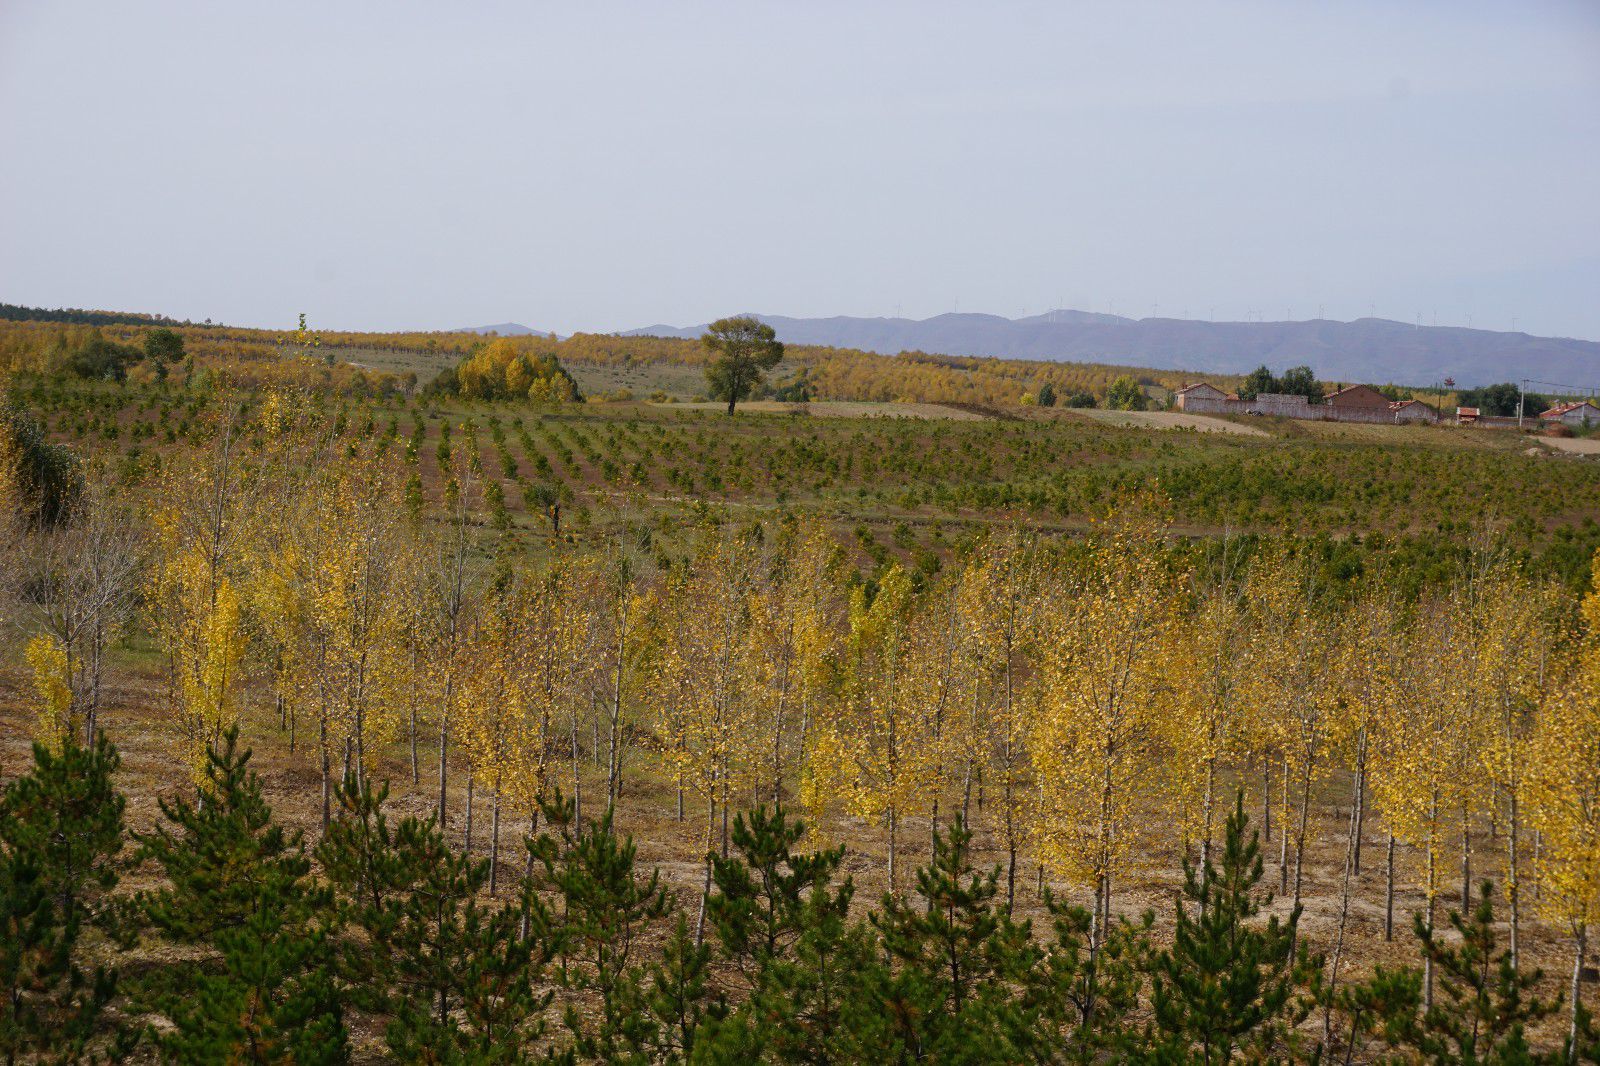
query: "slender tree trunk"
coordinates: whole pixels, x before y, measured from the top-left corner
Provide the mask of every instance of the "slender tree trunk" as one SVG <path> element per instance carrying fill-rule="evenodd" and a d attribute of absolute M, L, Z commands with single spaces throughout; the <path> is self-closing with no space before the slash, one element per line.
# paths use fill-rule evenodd
<path fill-rule="evenodd" d="M 1290 785 L 1287 759 L 1284 758 L 1281 776 L 1281 800 L 1280 809 L 1286 822 L 1285 828 L 1280 834 L 1280 849 L 1278 862 L 1280 877 L 1279 895 L 1285 894 L 1288 889 L 1288 869 L 1289 833 L 1287 827 L 1290 809 L 1289 799 L 1290 793 Z"/>
<path fill-rule="evenodd" d="M 1506 890 L 1510 907 L 1509 926 L 1509 946 L 1510 960 L 1513 970 L 1518 969 L 1520 957 L 1520 878 L 1519 859 L 1520 817 L 1518 791 L 1511 790 L 1509 796 L 1509 819 L 1507 839 L 1507 883 Z"/>
<path fill-rule="evenodd" d="M 1432 957 L 1424 954 L 1424 974 L 1423 1007 L 1425 1012 L 1431 1010 L 1434 1004 L 1434 965 Z M 1427 902 L 1427 922 L 1430 932 L 1434 927 L 1436 918 L 1437 904 L 1434 894 L 1430 892 Z"/>
<path fill-rule="evenodd" d="M 418 698 L 416 681 L 418 674 L 419 646 L 415 640 L 409 640 L 410 667 L 412 683 L 409 687 L 408 706 L 408 736 L 413 787 L 420 785 L 420 769 L 418 745 L 418 718 L 417 714 Z"/>
<path fill-rule="evenodd" d="M 625 589 L 619 592 L 622 602 L 620 617 L 616 664 L 609 718 L 607 753 L 607 802 L 615 806 L 620 796 L 620 722 L 623 693 L 623 674 L 626 649 L 627 617 L 627 594 Z"/>
<path fill-rule="evenodd" d="M 439 811 L 438 822 L 441 832 L 447 828 L 448 804 L 448 765 L 447 758 L 451 707 L 453 702 L 455 641 L 458 635 L 459 618 L 453 615 L 448 630 L 452 659 L 446 676 L 439 713 Z M 456 589 L 459 597 L 460 579 L 458 566 Z"/>
<path fill-rule="evenodd" d="M 1270 843 L 1272 836 L 1272 819 L 1271 788 L 1272 782 L 1270 757 L 1263 761 L 1262 821 L 1263 827 L 1262 838 L 1264 842 Z"/>
<path fill-rule="evenodd" d="M 1096 913 L 1091 926 L 1091 959 L 1095 957 L 1104 934 L 1103 915 L 1109 915 L 1111 848 L 1111 818 L 1113 794 L 1113 784 L 1110 761 L 1111 751 L 1109 743 L 1104 753 L 1096 837 L 1097 849 Z"/>
<path fill-rule="evenodd" d="M 532 879 L 534 868 L 534 854 L 533 845 L 537 838 L 538 826 L 538 808 L 530 814 L 528 834 L 525 840 L 524 880 Z M 520 925 L 520 939 L 527 940 L 530 932 L 530 913 L 524 908 Z"/>
<path fill-rule="evenodd" d="M 1532 876 L 1533 898 L 1536 905 L 1542 900 L 1542 881 L 1540 875 L 1542 851 L 1542 831 L 1536 828 L 1533 833 Z"/>
<path fill-rule="evenodd" d="M 1212 828 L 1216 761 L 1214 756 L 1207 757 L 1205 781 L 1202 803 L 1202 819 L 1203 833 L 1201 849 L 1201 867 L 1202 871 L 1210 863 L 1212 843 Z"/>
<path fill-rule="evenodd" d="M 810 698 L 809 693 L 804 693 L 801 703 L 801 720 L 799 725 L 798 746 L 799 758 L 804 760 L 809 731 L 810 711 Z"/>
<path fill-rule="evenodd" d="M 695 931 L 696 947 L 700 946 L 704 940 L 704 929 L 707 905 L 712 879 L 712 844 L 716 823 L 716 801 L 713 787 L 708 798 L 708 809 L 705 838 L 704 878 Z"/>
<path fill-rule="evenodd" d="M 1386 942 L 1393 941 L 1393 932 L 1395 889 L 1395 857 L 1396 839 L 1394 834 L 1390 833 L 1387 840 L 1384 938 Z"/>
<path fill-rule="evenodd" d="M 1007 856 L 1006 896 L 1006 912 L 1009 916 L 1014 909 L 1016 877 L 1018 858 L 1018 851 L 1014 842 L 1010 839 L 1011 835 L 1008 829 Z"/>
<path fill-rule="evenodd" d="M 1103 901 L 1107 893 L 1106 873 L 1102 870 L 1096 875 L 1089 941 L 1089 952 L 1087 986 L 1083 1001 L 1080 1024 L 1082 1030 L 1088 1031 L 1093 1023 L 1096 1004 L 1096 988 L 1100 948 L 1104 935 L 1102 921 Z"/>
<path fill-rule="evenodd" d="M 1577 1044 L 1579 1013 L 1581 1009 L 1581 979 L 1586 946 L 1586 925 L 1579 923 L 1574 931 L 1574 959 L 1569 992 L 1568 1063 L 1577 1062 Z"/>
<path fill-rule="evenodd" d="M 722 782 L 721 825 L 720 854 L 723 859 L 728 858 L 730 837 L 729 828 L 729 815 L 730 811 L 729 794 L 729 785 L 730 775 L 728 769 L 725 765 L 721 773 Z"/>
<path fill-rule="evenodd" d="M 489 891 L 491 896 L 497 895 L 498 858 L 500 827 L 500 810 L 501 792 L 498 781 L 494 789 L 492 803 L 489 881 Z"/>
<path fill-rule="evenodd" d="M 1006 903 L 1007 913 L 1011 914 L 1015 901 L 1015 883 L 1018 858 L 1018 845 L 1014 811 L 1012 800 L 1012 776 L 1008 765 L 1003 790 L 1005 805 L 1002 814 L 1007 853 L 1007 894 Z M 1009 760 L 1009 740 L 1007 748 Z"/>
<path fill-rule="evenodd" d="M 324 718 L 319 724 L 319 744 L 321 756 L 321 766 L 322 830 L 325 835 L 331 822 L 331 759 L 328 747 L 326 722 Z"/>
<path fill-rule="evenodd" d="M 1464 917 L 1472 913 L 1472 895 L 1471 886 L 1472 874 L 1471 859 L 1472 855 L 1471 834 L 1467 819 L 1467 813 L 1463 808 L 1461 835 L 1461 912 Z"/>
<path fill-rule="evenodd" d="M 1352 878 L 1355 867 L 1355 856 L 1358 850 L 1358 829 L 1360 814 L 1359 798 L 1352 803 L 1341 889 L 1340 910 L 1334 948 L 1330 965 L 1324 1013 L 1323 1038 L 1325 1044 L 1332 1039 L 1332 1008 L 1337 989 L 1348 922 Z"/>
<path fill-rule="evenodd" d="M 438 784 L 438 820 L 441 831 L 447 827 L 448 805 L 448 771 L 447 754 L 449 734 L 448 711 L 441 711 L 439 741 Z"/>
<path fill-rule="evenodd" d="M 1362 848 L 1366 807 L 1368 753 L 1366 731 L 1363 727 L 1358 743 L 1358 762 L 1354 787 L 1354 823 L 1353 836 L 1354 842 L 1352 872 L 1358 878 L 1361 871 Z"/>
<path fill-rule="evenodd" d="M 888 831 L 887 873 L 888 891 L 891 895 L 895 892 L 896 873 L 895 865 L 896 861 L 897 815 L 896 809 L 891 805 L 888 810 Z"/>
<path fill-rule="evenodd" d="M 1439 829 L 1438 792 L 1436 788 L 1430 796 L 1428 831 L 1426 845 L 1426 918 L 1428 927 L 1431 931 L 1435 923 L 1439 880 Z M 1431 1009 L 1433 1005 L 1434 969 L 1431 958 L 1424 957 L 1424 1010 Z"/>
<path fill-rule="evenodd" d="M 1295 846 L 1295 869 L 1292 907 L 1299 908 L 1302 902 L 1305 858 L 1305 847 L 1308 831 L 1310 808 L 1311 774 L 1309 759 L 1303 775 Z M 1291 935 L 1291 960 L 1298 943 L 1298 926 Z"/>
<path fill-rule="evenodd" d="M 472 845 L 474 829 L 474 805 L 475 777 L 469 764 L 467 786 L 465 826 L 464 836 L 463 855 L 470 857 L 472 850 Z"/>
<path fill-rule="evenodd" d="M 771 800 L 775 807 L 781 800 L 783 769 L 783 757 L 782 744 L 786 720 L 786 700 L 788 688 L 788 665 L 785 661 L 773 714 L 773 775 Z M 792 637 L 792 626 L 790 632 Z"/>
<path fill-rule="evenodd" d="M 574 706 L 570 721 L 570 757 L 572 780 L 574 811 L 574 831 L 580 830 L 582 825 L 582 797 L 578 714 Z"/>
<path fill-rule="evenodd" d="M 420 769 L 418 745 L 416 703 L 413 697 L 409 710 L 409 735 L 410 763 L 414 786 L 420 785 Z"/>

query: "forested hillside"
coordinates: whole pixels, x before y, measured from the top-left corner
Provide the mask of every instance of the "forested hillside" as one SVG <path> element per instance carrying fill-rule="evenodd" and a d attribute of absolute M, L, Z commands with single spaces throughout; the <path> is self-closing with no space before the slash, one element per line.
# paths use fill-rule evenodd
<path fill-rule="evenodd" d="M 856 350 L 789 346 L 786 365 L 774 381 L 777 386 L 801 382 L 804 394 L 821 399 L 1011 405 L 1048 383 L 1062 399 L 1080 391 L 1102 398 L 1116 378 L 1129 374 L 1146 385 L 1171 392 L 1192 378 L 1183 371 L 939 356 L 913 352 L 887 357 Z M 315 357 L 328 364 L 323 384 L 345 391 L 416 387 L 487 341 L 477 333 L 358 333 L 317 330 Z M 693 340 L 580 334 L 562 340 L 533 336 L 515 338 L 517 344 L 532 355 L 551 355 L 575 370 L 588 369 L 600 380 L 624 388 L 619 378 L 633 378 L 640 400 L 657 391 L 687 400 L 704 391 L 698 372 L 707 360 L 703 348 Z M 187 350 L 229 380 L 244 386 L 296 380 L 283 369 L 287 357 L 300 354 L 310 339 L 293 331 L 270 331 L 184 324 L 171 327 L 185 339 Z M 53 321 L 0 321 L 0 365 L 18 369 L 50 369 L 96 337 L 137 346 L 150 327 L 130 322 L 132 316 L 103 316 L 107 321 L 65 324 Z M 673 375 L 673 369 L 688 369 L 689 375 Z"/>

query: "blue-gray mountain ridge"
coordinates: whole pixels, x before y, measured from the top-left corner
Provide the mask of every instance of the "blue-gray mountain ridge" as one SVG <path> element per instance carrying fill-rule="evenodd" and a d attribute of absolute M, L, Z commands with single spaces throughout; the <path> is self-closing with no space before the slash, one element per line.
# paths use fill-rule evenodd
<path fill-rule="evenodd" d="M 1164 318 L 1132 319 L 1116 315 L 1060 310 L 1018 319 L 976 313 L 951 313 L 927 319 L 839 317 L 799 318 L 760 314 L 785 343 L 853 348 L 890 355 L 907 350 L 941 354 L 1105 363 L 1208 373 L 1245 373 L 1263 364 L 1278 372 L 1293 365 L 1310 365 L 1321 380 L 1432 386 L 1450 378 L 1463 388 L 1526 378 L 1582 389 L 1600 388 L 1600 342 L 1448 326 L 1420 326 L 1378 318 L 1344 321 L 1219 322 Z M 623 334 L 697 338 L 707 327 L 652 325 Z"/>

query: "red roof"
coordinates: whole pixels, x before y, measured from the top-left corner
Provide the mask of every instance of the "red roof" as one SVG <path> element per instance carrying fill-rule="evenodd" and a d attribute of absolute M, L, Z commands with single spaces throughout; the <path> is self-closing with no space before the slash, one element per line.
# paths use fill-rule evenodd
<path fill-rule="evenodd" d="M 1572 411 L 1586 406 L 1592 408 L 1596 406 L 1589 401 L 1573 401 L 1556 404 L 1542 413 L 1539 417 L 1549 419 L 1557 419 Z"/>
<path fill-rule="evenodd" d="M 1324 402 L 1333 404 L 1342 397 L 1371 397 L 1363 405 L 1376 406 L 1378 402 L 1389 403 L 1388 399 L 1377 389 L 1371 386 L 1362 384 L 1357 384 L 1341 388 L 1327 395 Z"/>

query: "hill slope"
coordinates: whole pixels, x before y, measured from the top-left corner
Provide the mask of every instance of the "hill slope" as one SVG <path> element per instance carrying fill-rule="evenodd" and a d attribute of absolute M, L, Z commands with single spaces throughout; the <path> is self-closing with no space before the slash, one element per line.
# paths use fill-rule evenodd
<path fill-rule="evenodd" d="M 1201 373 L 1245 373 L 1263 363 L 1279 371 L 1291 365 L 1309 364 L 1323 380 L 1431 385 L 1448 377 L 1465 387 L 1526 377 L 1582 387 L 1600 387 L 1600 343 L 1457 327 L 1418 327 L 1397 321 L 1369 318 L 1353 321 L 1217 322 L 1162 318 L 1133 319 L 1112 315 L 1063 310 L 1020 319 L 981 314 L 946 314 L 924 320 L 842 317 L 807 319 L 761 314 L 785 342 L 855 348 L 888 354 L 913 350 L 943 354 L 1095 362 L 1188 369 Z M 706 328 L 656 325 L 630 331 L 626 335 L 696 337 Z"/>
<path fill-rule="evenodd" d="M 498 324 L 470 327 L 461 327 L 448 332 L 486 334 L 496 334 L 502 336 L 523 336 L 554 337 L 553 333 L 539 330 L 514 322 L 507 322 Z"/>

